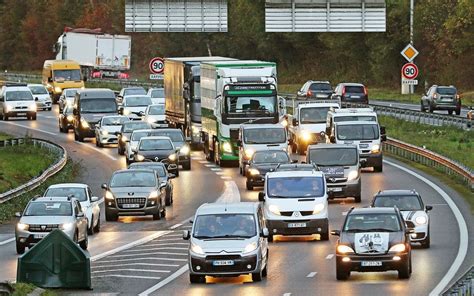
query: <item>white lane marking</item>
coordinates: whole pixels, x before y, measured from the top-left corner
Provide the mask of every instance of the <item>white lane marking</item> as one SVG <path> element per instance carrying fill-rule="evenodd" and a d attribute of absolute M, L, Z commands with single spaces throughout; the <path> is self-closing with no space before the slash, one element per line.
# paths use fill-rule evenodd
<path fill-rule="evenodd" d="M 6 124 L 12 125 L 24 128 L 31 130 L 37 131 L 51 135 L 57 136 L 57 133 L 55 133 L 43 130 L 38 128 L 34 128 L 27 126 L 11 122 L 0 121 Z"/>
<path fill-rule="evenodd" d="M 216 203 L 231 203 L 240 202 L 241 199 L 239 190 L 235 182 L 233 181 L 225 181 L 224 186 L 225 184 L 225 188 L 224 191 L 221 196 L 217 199 Z"/>
<path fill-rule="evenodd" d="M 142 276 L 124 275 L 118 275 L 113 274 L 109 275 L 106 275 L 94 276 L 91 278 L 99 278 L 110 277 L 127 278 L 145 279 L 149 279 L 158 280 L 162 278 L 160 277 L 156 277 Z"/>
<path fill-rule="evenodd" d="M 153 286 L 143 292 L 138 295 L 140 296 L 147 296 L 157 290 L 164 286 L 175 279 L 180 276 L 188 270 L 188 265 L 186 264 L 177 271 L 169 276 L 167 278 Z"/>
<path fill-rule="evenodd" d="M 189 243 L 175 242 L 176 241 L 168 243 L 147 244 L 137 247 L 138 248 L 146 248 L 156 246 L 167 246 L 184 245 L 189 245 Z M 161 240 L 158 241 L 161 242 Z"/>
<path fill-rule="evenodd" d="M 170 227 L 171 231 L 172 230 L 181 226 L 183 225 L 180 223 L 178 223 Z"/>
<path fill-rule="evenodd" d="M 2 241 L 0 242 L 0 246 L 7 244 L 11 242 L 15 241 L 15 237 L 8 239 L 4 241 Z"/>
<path fill-rule="evenodd" d="M 233 178 L 229 176 L 221 176 L 220 178 L 224 180 L 230 180 Z"/>
<path fill-rule="evenodd" d="M 310 278 L 314 277 L 317 273 L 318 272 L 311 272 L 305 277 Z"/>
<path fill-rule="evenodd" d="M 170 267 L 177 267 L 180 265 L 174 264 L 167 264 L 149 263 L 120 263 L 122 264 L 106 265 L 97 265 L 90 267 L 93 268 L 110 268 L 114 267 L 131 266 L 151 266 Z M 100 263 L 102 262 L 97 262 Z"/>
<path fill-rule="evenodd" d="M 202 157 L 198 157 L 192 156 L 191 159 L 194 160 L 202 160 L 203 158 Z"/>
<path fill-rule="evenodd" d="M 283 296 L 291 296 L 291 293 L 284 293 Z"/>
<path fill-rule="evenodd" d="M 468 232 L 466 223 L 460 211 L 454 202 L 444 190 L 426 178 L 411 170 L 386 160 L 384 162 L 399 169 L 404 171 L 409 174 L 417 178 L 423 182 L 431 187 L 441 195 L 451 209 L 457 221 L 459 228 L 459 239 L 460 239 L 458 251 L 455 261 L 452 264 L 448 271 L 434 289 L 430 292 L 430 296 L 440 295 L 456 274 L 463 262 L 467 253 L 468 247 Z"/>
<path fill-rule="evenodd" d="M 208 161 L 202 160 L 204 161 L 199 161 L 199 163 L 204 164 L 208 163 Z"/>
<path fill-rule="evenodd" d="M 178 253 L 166 252 L 154 252 L 152 253 L 144 253 L 138 254 L 139 255 L 153 255 L 157 254 L 164 255 L 170 255 L 183 256 L 187 256 L 187 254 Z M 114 255 L 109 257 L 112 258 L 117 258 L 130 257 L 137 256 L 138 255 L 137 254 L 125 254 L 123 255 Z"/>
<path fill-rule="evenodd" d="M 209 167 L 216 167 L 216 165 L 214 164 L 207 164 L 204 166 Z"/>
<path fill-rule="evenodd" d="M 164 247 L 148 248 L 140 249 L 134 250 L 136 249 L 123 251 L 123 253 L 127 253 L 142 252 L 154 251 L 157 250 L 157 251 L 162 250 L 188 250 L 188 248 L 172 247 L 162 246 Z"/>
<path fill-rule="evenodd" d="M 223 170 L 220 168 L 211 168 L 211 171 L 219 172 Z"/>
<path fill-rule="evenodd" d="M 347 211 L 343 211 L 345 212 L 342 212 L 342 216 L 346 216 L 348 212 Z"/>
<path fill-rule="evenodd" d="M 427 205 L 436 206 L 448 206 L 448 204 L 442 203 L 438 204 L 434 204 L 431 203 Z"/>
<path fill-rule="evenodd" d="M 167 261 L 188 261 L 188 259 L 174 259 L 170 258 L 152 257 L 135 257 L 137 258 L 122 259 L 106 260 L 98 262 L 96 262 L 101 264 L 104 263 L 105 263 L 127 262 L 141 260 L 148 260 Z"/>
<path fill-rule="evenodd" d="M 215 172 L 217 175 L 225 175 L 225 172 L 219 171 Z"/>
<path fill-rule="evenodd" d="M 85 143 L 77 141 L 74 142 L 81 145 L 82 145 L 98 152 L 115 161 L 118 159 L 109 154 L 105 152 L 105 151 L 95 147 L 93 147 Z"/>
<path fill-rule="evenodd" d="M 138 240 L 133 242 L 114 249 L 107 251 L 103 253 L 92 256 L 90 260 L 93 262 L 105 257 L 131 248 L 138 245 L 144 244 L 152 240 L 167 234 L 171 232 L 169 231 L 158 231 L 155 233 Z"/>
<path fill-rule="evenodd" d="M 165 238 L 162 239 L 161 238 L 158 242 L 160 243 L 168 241 L 173 242 L 175 242 L 180 239 L 172 238 L 173 239 L 169 238 L 171 239 Z M 152 245 L 155 243 L 149 243 L 151 244 L 146 244 L 148 245 Z M 179 240 L 182 241 L 182 238 Z"/>
<path fill-rule="evenodd" d="M 114 272 L 127 271 L 139 272 L 154 273 L 169 273 L 172 271 L 168 270 L 156 270 L 138 269 L 113 269 L 109 270 L 91 271 L 91 274 L 94 273 Z"/>
<path fill-rule="evenodd" d="M 329 260 L 333 258 L 334 256 L 334 254 L 330 254 L 326 256 L 326 259 Z"/>

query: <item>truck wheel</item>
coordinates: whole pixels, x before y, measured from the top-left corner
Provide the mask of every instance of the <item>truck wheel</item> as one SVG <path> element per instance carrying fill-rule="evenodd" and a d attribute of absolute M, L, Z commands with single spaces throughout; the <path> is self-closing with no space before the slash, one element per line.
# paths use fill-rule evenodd
<path fill-rule="evenodd" d="M 448 110 L 448 114 L 451 115 L 453 114 L 453 110 Z"/>
<path fill-rule="evenodd" d="M 17 254 L 24 254 L 25 250 L 25 245 L 21 243 L 18 241 L 16 241 L 16 248 Z"/>
<path fill-rule="evenodd" d="M 381 163 L 373 167 L 375 173 L 376 172 L 382 172 L 383 170 L 383 164 Z"/>
<path fill-rule="evenodd" d="M 429 108 L 429 112 L 432 113 L 434 112 L 434 107 L 430 102 Z"/>
<path fill-rule="evenodd" d="M 421 243 L 422 248 L 430 248 L 430 234 L 428 230 L 428 233 L 425 239 L 425 241 L 424 239 Z"/>
<path fill-rule="evenodd" d="M 3 116 L 3 120 L 6 121 L 8 121 L 8 117 L 9 118 L 7 114 L 4 114 Z"/>
<path fill-rule="evenodd" d="M 215 164 L 220 166 L 220 161 L 219 157 L 220 159 L 219 150 L 219 143 L 215 141 L 213 143 L 213 148 L 214 152 L 213 150 L 214 162 Z"/>
<path fill-rule="evenodd" d="M 328 241 L 329 239 L 329 233 L 327 229 L 325 230 L 327 231 L 320 233 L 320 240 L 323 241 Z"/>
<path fill-rule="evenodd" d="M 189 275 L 190 283 L 194 284 L 195 283 L 206 283 L 206 281 L 205 276 L 191 274 Z"/>
<path fill-rule="evenodd" d="M 336 262 L 336 279 L 339 280 L 346 280 L 348 279 L 350 275 L 350 271 L 344 268 L 338 264 Z"/>
<path fill-rule="evenodd" d="M 116 214 L 111 213 L 107 211 L 106 212 L 106 221 L 117 221 L 118 219 L 118 215 Z"/>

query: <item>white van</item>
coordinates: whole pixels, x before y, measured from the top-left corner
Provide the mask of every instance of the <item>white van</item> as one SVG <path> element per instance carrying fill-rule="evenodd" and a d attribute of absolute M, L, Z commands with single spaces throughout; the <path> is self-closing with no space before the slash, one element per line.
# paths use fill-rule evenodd
<path fill-rule="evenodd" d="M 332 108 L 334 109 L 329 110 L 327 114 L 326 125 L 326 136 L 329 137 L 331 136 L 331 131 L 335 123 L 345 121 L 369 121 L 378 122 L 378 118 L 376 113 L 370 108 L 348 108 L 338 109 Z"/>
<path fill-rule="evenodd" d="M 286 128 L 280 124 L 241 124 L 239 131 L 238 145 L 239 147 L 239 169 L 241 174 L 245 176 L 248 163 L 254 153 L 261 150 L 272 150 L 279 149 L 287 151 L 288 147 L 288 141 Z"/>
<path fill-rule="evenodd" d="M 30 90 L 26 84 L 13 84 L 7 83 L 1 88 L 0 95 L 0 120 L 4 120 L 6 121 L 11 117 L 27 117 L 27 119 L 36 120 L 37 111 L 37 107 L 34 99 L 32 94 Z"/>
<path fill-rule="evenodd" d="M 262 201 L 264 206 L 264 214 L 269 232 L 268 240 L 273 241 L 273 235 L 305 235 L 320 234 L 320 240 L 329 240 L 328 219 L 328 199 L 326 181 L 322 172 L 313 170 L 314 171 L 289 171 L 273 172 L 267 173 L 265 179 L 264 192 L 259 192 L 259 201 Z"/>

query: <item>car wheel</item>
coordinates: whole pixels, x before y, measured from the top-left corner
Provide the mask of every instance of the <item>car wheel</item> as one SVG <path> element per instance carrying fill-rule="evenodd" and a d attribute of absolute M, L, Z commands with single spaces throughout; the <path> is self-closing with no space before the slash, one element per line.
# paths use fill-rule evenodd
<path fill-rule="evenodd" d="M 297 147 L 296 143 L 292 143 L 291 145 L 291 149 L 293 154 L 297 153 Z"/>
<path fill-rule="evenodd" d="M 195 283 L 206 283 L 206 281 L 205 276 L 190 274 L 189 277 L 190 275 L 189 280 L 190 278 L 190 283 L 194 284 Z"/>
<path fill-rule="evenodd" d="M 190 160 L 185 164 L 183 164 L 183 169 L 185 170 L 189 170 L 187 171 L 191 170 L 191 160 Z"/>
<path fill-rule="evenodd" d="M 166 216 L 166 207 L 162 206 L 162 209 L 160 214 L 161 218 L 165 218 Z"/>
<path fill-rule="evenodd" d="M 361 195 L 360 194 L 354 197 L 356 203 L 360 203 L 361 201 Z"/>
<path fill-rule="evenodd" d="M 0 115 L 0 120 L 3 120 L 3 116 L 5 115 Z"/>
<path fill-rule="evenodd" d="M 425 241 L 424 239 L 421 243 L 422 248 L 430 248 L 430 234 L 429 231 L 425 239 Z"/>
<path fill-rule="evenodd" d="M 162 215 L 161 214 L 161 205 L 157 208 L 157 212 L 153 214 L 153 220 L 161 220 Z"/>
<path fill-rule="evenodd" d="M 453 114 L 453 110 L 448 110 L 448 114 L 451 115 Z"/>
<path fill-rule="evenodd" d="M 429 112 L 432 113 L 434 112 L 434 106 L 431 104 L 429 104 Z"/>
<path fill-rule="evenodd" d="M 110 213 L 106 211 L 106 221 L 117 221 L 118 217 L 117 214 Z"/>
<path fill-rule="evenodd" d="M 52 109 L 51 107 L 46 110 L 50 111 L 52 110 Z"/>
<path fill-rule="evenodd" d="M 246 186 L 247 190 L 253 190 L 254 188 L 254 186 L 251 181 L 247 180 L 246 182 Z"/>
<path fill-rule="evenodd" d="M 78 136 L 75 130 L 74 131 L 74 140 L 77 141 L 78 141 Z"/>
<path fill-rule="evenodd" d="M 455 109 L 455 113 L 458 117 L 461 113 L 461 107 L 460 106 Z"/>
<path fill-rule="evenodd" d="M 179 169 L 176 169 L 175 174 L 176 177 L 179 177 Z"/>
<path fill-rule="evenodd" d="M 118 150 L 118 154 L 120 155 L 124 155 L 124 151 L 125 153 L 124 149 L 119 147 Z"/>
<path fill-rule="evenodd" d="M 94 216 L 92 216 L 90 227 L 89 226 L 87 230 L 88 234 L 89 235 L 93 235 L 94 233 L 94 225 L 93 227 L 94 220 Z"/>
<path fill-rule="evenodd" d="M 373 167 L 375 173 L 376 172 L 382 172 L 383 170 L 383 165 L 381 162 L 380 164 Z"/>
<path fill-rule="evenodd" d="M 328 241 L 329 239 L 329 233 L 327 229 L 325 232 L 320 233 L 320 240 L 323 241 Z"/>
<path fill-rule="evenodd" d="M 274 240 L 274 236 L 271 234 L 269 234 L 268 239 L 267 237 L 268 242 L 273 242 Z"/>
<path fill-rule="evenodd" d="M 420 104 L 420 111 L 422 112 L 426 112 L 426 108 L 424 106 L 422 101 Z"/>
<path fill-rule="evenodd" d="M 26 248 L 24 244 L 23 244 L 18 241 L 16 241 L 16 250 L 17 254 L 24 254 L 25 250 L 25 248 Z"/>
<path fill-rule="evenodd" d="M 260 282 L 262 280 L 263 276 L 262 271 L 257 272 L 253 273 L 252 274 L 252 281 L 255 282 Z"/>
<path fill-rule="evenodd" d="M 4 122 L 5 121 L 8 121 L 8 117 L 9 119 L 8 115 L 5 114 L 3 117 Z"/>
<path fill-rule="evenodd" d="M 350 275 L 350 271 L 344 268 L 338 264 L 336 262 L 336 279 L 339 280 L 346 280 L 348 279 Z"/>
<path fill-rule="evenodd" d="M 240 175 L 243 175 L 243 169 L 241 165 L 239 163 L 239 171 Z"/>
<path fill-rule="evenodd" d="M 84 250 L 87 250 L 88 246 L 88 237 L 87 232 L 84 239 L 85 240 L 83 240 L 79 243 L 80 247 Z"/>
<path fill-rule="evenodd" d="M 398 278 L 401 279 L 407 279 L 410 277 L 411 271 L 410 273 L 410 268 L 411 258 L 409 257 L 407 261 L 402 265 L 398 271 Z"/>
<path fill-rule="evenodd" d="M 35 114 L 31 116 L 31 120 L 35 121 L 37 118 L 36 112 Z"/>
<path fill-rule="evenodd" d="M 97 225 L 95 226 L 94 227 L 94 232 L 96 233 L 100 232 L 100 226 L 101 228 L 100 223 L 100 214 L 97 221 Z"/>
<path fill-rule="evenodd" d="M 171 193 L 167 191 L 165 199 L 165 204 L 166 206 L 170 206 L 172 202 L 171 195 Z"/>

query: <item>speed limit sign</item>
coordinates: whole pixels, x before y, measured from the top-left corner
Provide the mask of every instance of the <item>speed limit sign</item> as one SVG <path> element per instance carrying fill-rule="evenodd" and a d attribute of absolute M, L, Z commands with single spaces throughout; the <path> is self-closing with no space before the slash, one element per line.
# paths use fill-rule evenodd
<path fill-rule="evenodd" d="M 403 65 L 402 70 L 402 74 L 404 78 L 410 80 L 415 79 L 418 75 L 418 70 L 417 66 L 413 63 L 407 63 Z"/>
<path fill-rule="evenodd" d="M 160 74 L 164 72 L 164 61 L 163 59 L 159 57 L 154 57 L 156 58 L 151 59 L 149 63 L 149 68 L 152 74 Z"/>

